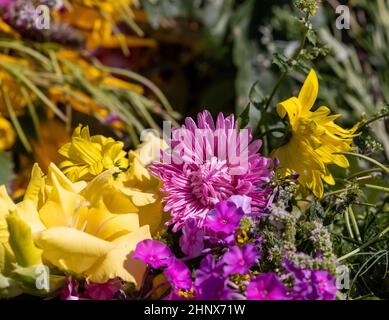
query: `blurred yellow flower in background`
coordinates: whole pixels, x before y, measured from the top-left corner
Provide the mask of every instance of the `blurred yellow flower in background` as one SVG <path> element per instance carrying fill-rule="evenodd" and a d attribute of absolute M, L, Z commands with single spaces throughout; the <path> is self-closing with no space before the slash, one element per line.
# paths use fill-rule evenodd
<path fill-rule="evenodd" d="M 81 1 L 70 1 L 66 12 L 56 12 L 55 16 L 57 20 L 70 24 L 83 32 L 87 42 L 87 49 L 104 48 L 114 48 L 123 47 L 121 48 L 146 46 L 150 47 L 155 46 L 156 42 L 151 39 L 144 39 L 138 36 L 144 35 L 134 21 L 137 15 L 130 9 L 133 1 L 129 0 L 101 1 L 89 1 L 83 0 Z M 125 21 L 138 34 L 134 36 L 125 35 L 121 33 L 117 25 L 121 21 Z"/>
<path fill-rule="evenodd" d="M 291 131 L 291 137 L 288 143 L 273 151 L 273 156 L 278 158 L 280 162 L 279 172 L 283 177 L 295 173 L 300 174 L 298 180 L 301 185 L 311 190 L 318 197 L 322 197 L 324 190 L 322 180 L 331 185 L 336 184 L 328 168 L 328 164 L 335 164 L 343 168 L 347 168 L 350 164 L 345 156 L 333 153 L 352 151 L 351 144 L 356 131 L 358 128 L 358 124 L 348 130 L 337 125 L 333 122 L 341 116 L 339 115 L 330 115 L 330 108 L 323 106 L 314 111 L 311 111 L 318 96 L 318 79 L 314 70 L 311 70 L 300 92 L 298 97 L 293 97 L 278 104 L 277 111 L 282 119 L 288 114 Z"/>
<path fill-rule="evenodd" d="M 90 136 L 89 129 L 90 128 L 79 125 L 74 131 L 71 142 L 66 144 L 60 148 L 59 153 L 67 159 L 59 164 L 59 166 L 68 178 L 72 181 L 84 180 L 89 181 L 105 170 L 116 167 L 124 169 L 128 168 L 128 160 L 126 157 L 126 153 L 123 149 L 124 145 L 122 141 L 116 141 L 111 138 L 107 138 L 101 135 Z"/>
<path fill-rule="evenodd" d="M 12 126 L 7 119 L 4 118 L 0 116 L 0 151 L 5 150 L 11 148 L 15 141 L 16 136 Z"/>
<path fill-rule="evenodd" d="M 2 88 L 0 92 L 0 114 L 7 115 L 8 113 L 8 108 L 6 104 L 2 95 L 2 92 L 4 92 L 8 95 L 11 105 L 13 109 L 16 114 L 20 114 L 22 110 L 26 105 L 26 101 L 22 93 L 20 82 L 19 82 L 11 75 L 5 70 L 0 67 L 0 84 Z M 29 65 L 26 60 L 13 57 L 4 54 L 0 54 L 0 62 L 13 67 L 20 69 L 27 68 Z"/>

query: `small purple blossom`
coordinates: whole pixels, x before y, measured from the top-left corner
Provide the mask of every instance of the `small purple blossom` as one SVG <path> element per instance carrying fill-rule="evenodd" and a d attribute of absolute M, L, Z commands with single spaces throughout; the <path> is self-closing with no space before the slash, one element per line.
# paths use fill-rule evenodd
<path fill-rule="evenodd" d="M 165 266 L 169 266 L 170 262 L 174 257 L 170 249 L 164 244 L 158 241 L 154 240 L 143 240 L 137 244 L 133 257 L 135 259 L 137 259 L 149 264 L 156 269 Z"/>
<path fill-rule="evenodd" d="M 297 180 L 300 176 L 300 174 L 298 173 L 294 173 L 290 175 L 290 178 L 294 180 Z"/>
<path fill-rule="evenodd" d="M 235 246 L 229 249 L 224 255 L 222 259 L 225 264 L 224 269 L 225 274 L 227 275 L 239 273 L 240 274 L 246 274 L 251 267 L 255 264 L 260 257 L 258 250 L 254 245 L 250 244 L 246 244 L 241 248 Z"/>
<path fill-rule="evenodd" d="M 238 228 L 240 221 L 244 215 L 242 208 L 238 208 L 234 202 L 230 201 L 223 201 L 216 204 L 215 208 L 210 211 L 207 216 L 205 222 L 204 226 L 215 232 L 219 232 L 226 235 L 230 235 Z"/>
<path fill-rule="evenodd" d="M 83 297 L 87 299 L 98 300 L 110 300 L 114 299 L 115 294 L 122 288 L 122 283 L 119 279 L 115 278 L 117 279 L 111 279 L 107 282 L 103 284 L 94 283 L 90 283 L 85 286 L 85 292 L 83 293 Z"/>
<path fill-rule="evenodd" d="M 250 282 L 247 288 L 247 300 L 284 300 L 288 299 L 287 290 L 284 284 L 279 280 L 278 276 L 274 273 L 269 273 L 267 274 L 262 274 L 258 275 L 255 279 Z"/>
<path fill-rule="evenodd" d="M 13 0 L 0 0 L 0 8 L 7 8 L 11 6 L 13 2 Z"/>
<path fill-rule="evenodd" d="M 296 279 L 296 283 L 294 287 L 293 286 L 294 299 L 299 300 L 335 300 L 337 291 L 335 278 L 328 272 L 323 270 L 304 270 L 305 277 L 302 279 Z"/>
<path fill-rule="evenodd" d="M 209 254 L 200 262 L 200 267 L 196 270 L 196 274 L 195 285 L 198 286 L 203 282 L 209 277 L 212 276 L 216 277 L 222 274 L 223 274 L 223 263 L 219 261 L 219 262 L 216 261 L 213 255 Z"/>
<path fill-rule="evenodd" d="M 221 276 L 211 275 L 202 282 L 199 285 L 195 287 L 196 297 L 197 300 L 231 300 L 231 289 L 229 289 L 226 283 L 228 279 Z"/>
<path fill-rule="evenodd" d="M 245 195 L 232 195 L 228 200 L 234 203 L 238 207 L 236 208 L 241 208 L 246 215 L 250 214 L 251 212 L 251 198 Z"/>
<path fill-rule="evenodd" d="M 78 286 L 79 286 L 77 281 L 73 280 L 71 276 L 67 276 L 66 279 L 66 285 L 64 289 L 62 291 L 60 295 L 60 299 L 63 300 L 78 300 L 80 299 L 78 291 Z"/>
<path fill-rule="evenodd" d="M 165 275 L 172 287 L 175 292 L 179 290 L 184 290 L 189 291 L 192 287 L 193 282 L 192 281 L 190 269 L 186 265 L 184 262 L 178 259 L 173 259 L 170 264 L 168 268 L 164 270 Z"/>
<path fill-rule="evenodd" d="M 182 230 L 182 236 L 180 237 L 179 244 L 182 252 L 188 256 L 193 257 L 199 256 L 204 248 L 204 232 L 202 229 L 198 228 L 195 219 L 187 219 Z"/>

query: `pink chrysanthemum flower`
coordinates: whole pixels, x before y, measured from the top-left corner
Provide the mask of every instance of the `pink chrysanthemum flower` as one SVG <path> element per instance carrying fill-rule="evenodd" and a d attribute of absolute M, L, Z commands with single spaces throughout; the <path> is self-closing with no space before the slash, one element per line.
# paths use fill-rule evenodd
<path fill-rule="evenodd" d="M 173 225 L 173 231 L 179 230 L 187 219 L 194 218 L 201 227 L 207 214 L 218 202 L 228 199 L 231 195 L 244 195 L 251 198 L 251 214 L 260 214 L 262 209 L 266 207 L 269 190 L 263 185 L 269 181 L 273 173 L 270 168 L 271 160 L 261 156 L 258 152 L 262 144 L 260 140 L 253 141 L 250 129 L 239 130 L 233 114 L 226 118 L 220 113 L 215 124 L 211 114 L 207 111 L 198 114 L 197 125 L 192 118 L 186 118 L 185 123 L 181 128 L 172 130 L 172 139 L 168 143 L 170 147 L 169 151 L 162 152 L 162 161 L 152 163 L 151 172 L 162 180 L 163 184 L 162 192 L 167 195 L 164 199 L 165 205 L 164 210 L 170 213 L 172 218 L 167 225 Z"/>

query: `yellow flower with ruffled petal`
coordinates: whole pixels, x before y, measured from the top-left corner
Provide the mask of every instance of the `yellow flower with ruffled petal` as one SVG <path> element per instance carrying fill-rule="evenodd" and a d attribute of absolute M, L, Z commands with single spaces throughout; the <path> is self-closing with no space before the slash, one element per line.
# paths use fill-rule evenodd
<path fill-rule="evenodd" d="M 151 234 L 153 235 L 160 231 L 164 223 L 168 217 L 162 213 L 162 197 L 160 181 L 149 173 L 147 167 L 152 161 L 156 160 L 161 150 L 165 150 L 168 146 L 164 141 L 150 133 L 138 147 L 135 151 L 130 151 L 129 156 L 130 160 L 129 169 L 125 172 L 113 169 L 104 172 L 90 182 L 86 188 L 81 193 L 91 204 L 95 205 L 102 201 L 109 211 L 114 213 L 135 212 L 138 214 L 141 225 L 149 225 Z"/>
<path fill-rule="evenodd" d="M 128 160 L 126 157 L 126 152 L 123 150 L 124 144 L 111 138 L 108 138 L 101 135 L 90 136 L 89 129 L 87 126 L 83 128 L 81 124 L 74 131 L 71 142 L 64 145 L 58 152 L 67 159 L 59 164 L 59 166 L 72 182 L 82 180 L 90 181 L 96 176 L 104 171 L 115 167 L 125 169 L 128 167 Z"/>
<path fill-rule="evenodd" d="M 34 240 L 34 244 L 40 249 L 43 262 L 49 265 L 53 265 L 67 272 L 74 273 L 96 283 L 103 283 L 117 277 L 140 286 L 146 265 L 131 258 L 133 252 L 138 242 L 142 240 L 151 238 L 148 225 L 140 226 L 138 214 L 129 211 L 118 214 L 110 212 L 102 201 L 92 204 L 82 195 L 82 191 L 88 184 L 84 181 L 73 183 L 52 163 L 48 170 L 48 175 L 44 176 L 37 164 L 33 169 L 32 176 L 23 201 L 15 205 L 4 193 L 0 193 L 0 203 L 2 202 L 14 211 L 17 215 L 31 230 Z M 4 230 L 4 221 L 9 215 L 8 210 L 0 210 L 0 238 L 8 238 Z M 96 184 L 97 192 L 102 191 L 103 185 Z M 9 236 L 13 236 L 10 231 Z"/>
<path fill-rule="evenodd" d="M 88 182 L 81 180 L 73 182 L 52 163 L 48 169 L 48 173 L 45 177 L 38 165 L 34 166 L 23 201 L 15 205 L 6 192 L 4 187 L 0 187 L 0 241 L 5 245 L 18 231 L 9 231 L 10 211 L 22 224 L 26 235 L 30 229 L 34 243 L 28 242 L 27 258 L 33 261 L 41 259 L 46 265 L 53 265 L 64 271 L 76 274 L 96 283 L 104 283 L 111 279 L 118 277 L 139 286 L 143 277 L 146 265 L 132 258 L 132 254 L 138 242 L 149 238 L 161 229 L 165 220 L 162 211 L 162 197 L 159 180 L 149 174 L 146 166 L 159 154 L 158 145 L 162 148 L 168 147 L 159 138 L 148 135 L 143 143 L 135 150 L 130 153 L 130 165 L 128 170 L 123 171 L 115 167 L 104 171 Z M 75 135 L 90 142 L 89 131 L 79 128 Z M 99 137 L 98 141 L 102 141 L 104 137 Z"/>
<path fill-rule="evenodd" d="M 333 122 L 341 116 L 339 115 L 330 115 L 330 108 L 323 106 L 314 111 L 311 110 L 318 96 L 318 79 L 314 70 L 311 70 L 298 96 L 289 99 L 278 104 L 277 111 L 281 118 L 288 116 L 291 129 L 291 138 L 286 144 L 275 150 L 273 156 L 278 158 L 280 162 L 279 171 L 282 176 L 286 176 L 293 173 L 300 173 L 298 180 L 302 186 L 312 190 L 317 197 L 322 197 L 324 192 L 323 181 L 331 185 L 336 184 L 328 168 L 328 164 L 334 164 L 344 168 L 349 167 L 349 163 L 346 157 L 335 153 L 350 151 L 354 149 L 350 146 L 358 128 L 358 124 L 350 129 L 344 129 Z"/>
<path fill-rule="evenodd" d="M 9 149 L 14 144 L 16 136 L 14 130 L 12 126 L 8 120 L 0 116 L 0 151 L 3 150 Z"/>

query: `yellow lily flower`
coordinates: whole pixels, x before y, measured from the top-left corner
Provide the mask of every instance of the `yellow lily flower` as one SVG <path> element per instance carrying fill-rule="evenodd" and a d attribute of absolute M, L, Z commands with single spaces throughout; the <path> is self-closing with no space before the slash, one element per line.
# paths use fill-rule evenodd
<path fill-rule="evenodd" d="M 140 285 L 146 265 L 131 258 L 132 253 L 139 241 L 151 238 L 148 225 L 140 227 L 137 213 L 111 213 L 102 201 L 93 206 L 80 192 L 87 186 L 85 181 L 73 183 L 54 165 L 50 164 L 46 178 L 36 164 L 33 169 L 32 177 L 23 201 L 15 206 L 9 197 L 0 197 L 4 203 L 15 209 L 18 216 L 30 228 L 34 238 L 35 245 L 42 250 L 42 258 L 44 262 L 52 264 L 65 271 L 83 276 L 89 280 L 98 283 L 104 283 L 111 279 L 118 277 L 129 282 Z"/>
<path fill-rule="evenodd" d="M 166 142 L 155 135 L 149 131 L 143 139 L 143 142 L 139 145 L 135 151 L 129 151 L 129 159 L 135 157 L 145 166 L 149 165 L 152 161 L 160 159 L 160 152 L 169 148 Z"/>
<path fill-rule="evenodd" d="M 90 136 L 89 129 L 88 127 L 83 127 L 80 125 L 74 131 L 71 142 L 64 145 L 58 152 L 67 159 L 59 164 L 59 166 L 72 182 L 83 180 L 89 181 L 105 170 L 116 167 L 123 168 L 128 168 L 128 160 L 126 157 L 126 152 L 122 150 L 124 146 L 122 142 L 99 135 L 94 136 Z"/>
<path fill-rule="evenodd" d="M 345 156 L 333 153 L 352 151 L 354 149 L 350 146 L 359 124 L 350 129 L 344 129 L 333 122 L 341 116 L 339 115 L 330 115 L 330 108 L 323 106 L 314 111 L 311 110 L 318 96 L 318 79 L 314 70 L 311 70 L 298 96 L 294 97 L 282 102 L 277 105 L 277 111 L 281 118 L 288 116 L 291 129 L 291 137 L 288 143 L 275 150 L 272 157 L 277 157 L 280 162 L 279 172 L 283 177 L 295 173 L 300 173 L 298 180 L 302 186 L 312 190 L 317 197 L 322 197 L 324 191 L 323 180 L 332 186 L 335 182 L 328 168 L 328 164 L 335 164 L 346 169 L 350 164 Z"/>
<path fill-rule="evenodd" d="M 96 205 L 102 201 L 109 211 L 113 213 L 119 214 L 127 212 L 134 212 L 138 214 L 140 225 L 149 225 L 151 234 L 153 235 L 160 231 L 167 218 L 162 212 L 162 193 L 159 191 L 161 187 L 160 181 L 149 173 L 146 166 L 156 159 L 161 149 L 165 150 L 168 146 L 164 141 L 156 137 L 152 134 L 149 134 L 144 141 L 136 150 L 129 153 L 130 161 L 129 169 L 125 172 L 121 171 L 116 168 L 104 172 L 91 181 L 81 193 L 92 205 Z"/>
<path fill-rule="evenodd" d="M 9 149 L 14 144 L 16 136 L 14 130 L 12 126 L 7 119 L 4 118 L 0 116 L 0 151 L 3 150 Z"/>

